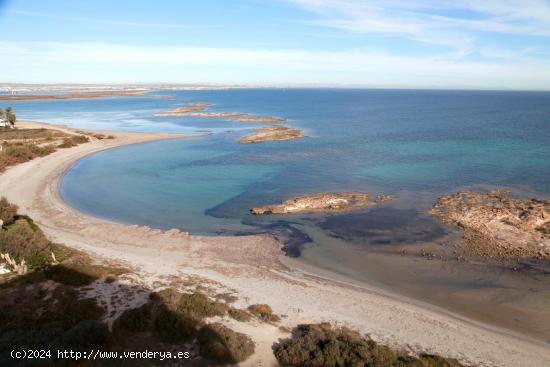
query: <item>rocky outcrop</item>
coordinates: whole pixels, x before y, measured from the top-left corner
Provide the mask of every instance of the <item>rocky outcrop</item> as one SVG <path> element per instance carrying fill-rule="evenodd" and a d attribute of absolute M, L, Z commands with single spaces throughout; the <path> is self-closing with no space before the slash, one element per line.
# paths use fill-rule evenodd
<path fill-rule="evenodd" d="M 193 103 L 188 103 L 189 106 L 196 107 L 206 107 L 211 106 L 211 103 L 205 102 L 191 102 Z"/>
<path fill-rule="evenodd" d="M 280 123 L 285 122 L 288 120 L 285 118 L 281 118 L 266 116 L 257 116 L 255 117 L 241 117 L 233 119 L 234 121 L 246 123 Z"/>
<path fill-rule="evenodd" d="M 176 107 L 178 108 L 173 108 L 165 112 L 163 112 L 155 114 L 155 116 L 189 116 L 195 113 L 198 113 L 206 110 L 202 107 Z"/>
<path fill-rule="evenodd" d="M 378 195 L 371 200 L 372 196 L 366 193 L 356 192 L 345 192 L 337 193 L 318 193 L 299 196 L 287 199 L 280 204 L 268 205 L 260 207 L 251 208 L 250 212 L 255 215 L 268 214 L 289 214 L 309 212 L 341 211 L 345 211 L 374 206 L 388 201 L 394 199 L 391 196 L 382 194 Z"/>
<path fill-rule="evenodd" d="M 509 192 L 491 191 L 484 193 L 476 193 L 464 191 L 439 198 L 429 213 L 438 216 L 444 223 L 457 225 L 464 230 L 463 247 L 467 252 L 478 255 L 500 258 L 535 257 L 542 259 L 550 259 L 550 200 L 524 199 L 512 197 Z"/>
<path fill-rule="evenodd" d="M 274 125 L 274 126 L 262 128 L 254 129 L 254 133 L 250 135 L 242 136 L 239 142 L 244 144 L 253 143 L 257 143 L 266 141 L 283 140 L 289 140 L 299 138 L 304 136 L 304 132 L 301 130 L 284 126 Z"/>
<path fill-rule="evenodd" d="M 191 116 L 206 117 L 232 117 L 243 116 L 247 115 L 246 113 L 230 112 L 201 112 L 197 113 L 193 113 L 189 115 Z"/>

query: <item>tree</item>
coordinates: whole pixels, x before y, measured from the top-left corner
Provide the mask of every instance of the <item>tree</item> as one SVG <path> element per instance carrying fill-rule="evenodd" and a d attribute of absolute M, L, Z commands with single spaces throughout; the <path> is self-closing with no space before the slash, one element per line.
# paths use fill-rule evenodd
<path fill-rule="evenodd" d="M 6 117 L 9 123 L 10 123 L 13 125 L 15 125 L 16 119 L 16 115 L 12 112 L 13 110 L 11 106 L 6 108 Z"/>

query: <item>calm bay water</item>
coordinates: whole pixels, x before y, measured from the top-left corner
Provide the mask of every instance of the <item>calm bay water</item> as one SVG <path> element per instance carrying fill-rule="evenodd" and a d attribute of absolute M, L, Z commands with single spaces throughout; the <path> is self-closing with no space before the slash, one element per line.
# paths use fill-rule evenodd
<path fill-rule="evenodd" d="M 231 90 L 155 92 L 142 97 L 51 101 L 21 101 L 12 103 L 19 118 L 61 123 L 81 128 L 179 132 L 208 131 L 208 136 L 160 141 L 118 148 L 98 153 L 79 161 L 66 174 L 61 183 L 61 194 L 66 201 L 83 211 L 108 219 L 166 229 L 175 228 L 202 234 L 236 234 L 272 230 L 293 246 L 293 254 L 298 254 L 297 245 L 303 244 L 300 261 L 348 276 L 352 279 L 374 283 L 481 320 L 550 340 L 550 279 L 547 268 L 518 275 L 508 269 L 470 264 L 457 265 L 406 257 L 386 256 L 379 248 L 438 245 L 457 237 L 451 228 L 444 227 L 425 213 L 437 196 L 463 188 L 508 187 L 521 194 L 542 197 L 550 196 L 550 93 L 391 90 L 299 89 L 239 89 Z M 278 201 L 291 195 L 321 191 L 345 191 L 349 190 L 399 195 L 399 199 L 382 208 L 350 214 L 253 217 L 247 212 L 250 207 Z M 213 103 L 212 111 L 242 112 L 289 118 L 288 125 L 304 129 L 306 137 L 298 140 L 246 145 L 236 143 L 239 137 L 258 125 L 233 122 L 221 119 L 186 117 L 153 117 L 154 113 L 197 100 Z M 490 308 L 501 312 L 501 317 L 482 311 Z M 170 99 L 158 98 L 160 94 L 171 95 Z"/>

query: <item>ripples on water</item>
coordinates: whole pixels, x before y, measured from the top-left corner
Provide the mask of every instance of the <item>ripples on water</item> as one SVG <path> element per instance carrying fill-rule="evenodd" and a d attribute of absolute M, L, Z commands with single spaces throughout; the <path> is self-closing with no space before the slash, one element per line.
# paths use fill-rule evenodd
<path fill-rule="evenodd" d="M 550 339 L 550 283 L 547 275 L 525 271 L 520 276 L 508 268 L 434 260 L 404 255 L 386 255 L 390 248 L 444 246 L 453 240 L 451 230 L 425 214 L 437 196 L 461 188 L 481 185 L 520 188 L 531 195 L 547 197 L 550 192 L 550 93 L 444 91 L 275 89 L 167 92 L 173 99 L 156 98 L 160 91 L 141 97 L 74 100 L 12 102 L 19 117 L 61 123 L 81 128 L 179 132 L 212 131 L 212 136 L 162 141 L 119 148 L 97 153 L 78 162 L 62 179 L 61 193 L 69 203 L 88 213 L 118 221 L 168 229 L 174 227 L 201 234 L 273 232 L 286 242 L 289 255 L 302 255 L 300 260 L 346 275 L 356 280 L 372 282 L 476 318 L 525 332 L 546 340 Z M 366 211 L 333 215 L 266 216 L 254 217 L 247 212 L 250 207 L 278 201 L 292 195 L 318 191 L 361 191 L 399 195 L 400 199 L 385 206 Z M 156 113 L 192 101 L 214 102 L 213 111 L 243 112 L 289 118 L 288 124 L 305 130 L 307 137 L 298 140 L 245 145 L 236 144 L 239 137 L 258 124 L 243 124 L 220 119 L 184 117 L 152 117 Z"/>

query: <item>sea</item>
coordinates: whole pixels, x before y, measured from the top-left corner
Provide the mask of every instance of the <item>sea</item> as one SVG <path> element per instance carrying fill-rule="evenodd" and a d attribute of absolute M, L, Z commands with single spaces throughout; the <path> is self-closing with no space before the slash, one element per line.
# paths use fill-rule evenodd
<path fill-rule="evenodd" d="M 460 190 L 507 189 L 519 196 L 550 198 L 550 92 L 353 89 L 239 88 L 235 89 L 152 91 L 141 96 L 86 99 L 10 101 L 18 118 L 60 124 L 82 129 L 175 132 L 204 132 L 202 136 L 163 140 L 105 150 L 79 160 L 66 172 L 60 183 L 60 193 L 66 202 L 85 213 L 118 222 L 167 229 L 175 228 L 201 235 L 241 235 L 269 232 L 280 238 L 289 266 L 358 285 L 373 286 L 408 297 L 412 301 L 508 332 L 550 343 L 550 265 L 529 260 L 505 264 L 477 259 L 461 262 L 452 256 L 461 232 L 427 214 L 437 197 Z M 256 216 L 249 213 L 249 208 L 275 203 L 295 195 L 329 191 L 356 191 L 394 195 L 397 199 L 381 206 L 352 212 Z M 236 122 L 227 118 L 155 116 L 159 112 L 197 102 L 210 102 L 209 112 L 238 112 L 289 119 L 285 125 L 304 130 L 305 138 L 250 144 L 237 143 L 240 137 L 269 124 Z M 430 256 L 432 250 L 448 252 L 446 259 Z"/>

